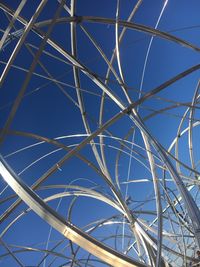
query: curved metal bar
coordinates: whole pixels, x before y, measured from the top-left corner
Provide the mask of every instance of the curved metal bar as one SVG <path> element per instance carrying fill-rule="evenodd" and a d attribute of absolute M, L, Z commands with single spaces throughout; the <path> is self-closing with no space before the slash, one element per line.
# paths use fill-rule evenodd
<path fill-rule="evenodd" d="M 19 177 L 14 173 L 1 156 L 0 171 L 2 176 L 11 187 L 30 208 L 59 232 L 66 237 L 79 245 L 94 255 L 98 257 L 109 264 L 116 266 L 146 266 L 117 252 L 99 242 L 93 238 L 84 233 L 79 229 L 67 222 L 53 210 L 42 201 L 31 189 L 27 187 Z"/>
<path fill-rule="evenodd" d="M 194 94 L 192 102 L 192 106 L 190 110 L 189 121 L 189 129 L 188 134 L 189 152 L 191 164 L 192 169 L 196 169 L 195 164 L 193 148 L 193 131 L 194 119 L 195 109 L 198 99 L 199 101 L 200 94 L 199 96 L 200 86 L 200 81 L 198 81 L 197 87 Z"/>
<path fill-rule="evenodd" d="M 132 29 L 150 34 L 151 35 L 155 35 L 162 38 L 166 39 L 170 41 L 175 42 L 187 48 L 189 48 L 198 52 L 200 52 L 200 48 L 186 41 L 172 35 L 168 33 L 160 31 L 156 29 L 143 25 L 130 22 L 121 20 L 118 21 L 118 22 L 120 26 L 126 27 L 127 28 Z M 69 22 L 74 21 L 78 21 L 78 23 L 82 22 L 99 23 L 114 25 L 116 23 L 115 19 L 98 17 L 90 16 L 76 16 L 78 17 L 66 18 L 61 18 L 57 20 L 57 23 Z M 49 20 L 45 20 L 47 21 L 42 21 L 35 24 L 35 26 L 40 28 L 45 26 L 49 24 Z M 6 8 L 6 6 L 2 4 L 1 6 Z"/>
<path fill-rule="evenodd" d="M 27 1 L 28 0 L 21 0 L 21 1 L 15 12 L 15 13 L 12 18 L 12 19 L 9 24 L 5 31 L 4 32 L 4 33 L 0 41 L 0 52 L 2 48 L 3 48 L 4 44 L 5 43 L 7 38 L 8 38 L 10 30 L 11 30 L 18 16 L 22 10 Z"/>
<path fill-rule="evenodd" d="M 78 89 L 82 87 L 81 86 L 80 82 L 79 73 L 80 69 L 75 66 L 73 66 L 73 71 L 75 84 L 77 95 L 79 105 L 82 118 L 85 129 L 87 134 L 91 134 L 91 132 L 89 124 L 86 117 L 86 113 L 84 105 L 83 97 L 82 92 Z M 71 25 L 71 49 L 72 55 L 73 57 L 77 57 L 77 47 L 76 28 L 76 24 L 75 22 L 71 22 L 70 27 Z M 105 172 L 105 170 L 93 140 L 91 140 L 90 143 L 94 154 L 99 166 L 101 170 L 108 178 L 111 182 L 111 179 L 107 168 Z M 71 11 L 70 13 L 71 17 L 75 16 L 76 2 L 76 0 L 71 0 Z"/>
<path fill-rule="evenodd" d="M 32 17 L 27 24 L 24 31 L 17 44 L 8 62 L 7 63 L 6 67 L 5 67 L 3 72 L 0 78 L 0 86 L 2 86 L 3 82 L 6 77 L 11 66 L 18 53 L 26 38 L 28 34 L 35 22 L 37 18 L 42 11 L 47 2 L 47 0 L 42 0 L 38 6 L 36 11 L 34 13 Z M 17 21 L 18 20 L 20 16 L 16 16 Z M 1 7 L 4 7 L 4 5 L 0 4 Z"/>
<path fill-rule="evenodd" d="M 11 250 L 7 244 L 1 239 L 3 238 L 0 238 L 0 242 L 2 245 L 6 250 L 7 251 L 9 252 L 5 255 L 8 256 L 6 255 L 11 255 L 11 256 L 15 261 L 18 265 L 19 266 L 24 267 L 24 266 L 21 262 L 16 256 L 14 252 L 12 251 Z M 2 257 L 0 254 L 0 259 Z"/>
<path fill-rule="evenodd" d="M 0 143 L 2 142 L 14 118 L 16 112 L 19 106 L 30 80 L 33 72 L 36 67 L 38 61 L 40 57 L 48 39 L 55 25 L 56 19 L 59 15 L 62 9 L 63 3 L 64 5 L 64 0 L 62 0 L 61 4 L 59 6 L 56 11 L 54 16 L 49 25 L 47 32 L 46 32 L 38 50 L 33 60 L 28 73 L 27 74 L 22 86 L 16 98 L 8 117 L 3 129 L 0 135 Z M 18 52 L 32 26 L 35 20 L 42 10 L 47 0 L 43 0 L 34 14 L 34 15 L 27 25 L 27 27 L 22 35 L 9 60 L 0 78 L 0 86 L 2 86 L 2 84 Z"/>

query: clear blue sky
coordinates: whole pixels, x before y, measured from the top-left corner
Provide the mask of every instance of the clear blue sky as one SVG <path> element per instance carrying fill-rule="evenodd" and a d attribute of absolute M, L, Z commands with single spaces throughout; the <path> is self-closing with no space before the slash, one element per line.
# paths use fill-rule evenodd
<path fill-rule="evenodd" d="M 69 61 L 47 44 L 39 59 L 41 64 L 37 64 L 18 109 L 10 126 L 9 132 L 0 148 L 2 155 L 7 157 L 8 162 L 18 174 L 24 172 L 19 176 L 30 186 L 67 152 L 49 144 L 41 144 L 28 148 L 13 155 L 9 154 L 38 142 L 32 138 L 14 134 L 12 131 L 26 132 L 49 138 L 66 137 L 57 141 L 65 145 L 73 147 L 80 143 L 86 137 L 86 133 L 79 108 L 74 104 L 78 102 L 74 82 L 72 66 Z M 185 47 L 177 43 L 158 37 L 153 37 L 148 56 L 142 88 L 141 83 L 144 62 L 152 35 L 133 29 L 127 29 L 120 47 L 120 59 L 126 85 L 131 101 L 138 100 L 140 86 L 143 94 L 155 88 L 166 81 L 187 69 L 199 63 L 200 53 L 191 48 Z M 106 163 L 114 184 L 116 176 L 116 163 L 121 185 L 121 193 L 124 199 L 130 196 L 132 201 L 130 207 L 139 211 L 138 205 L 146 200 L 150 200 L 140 208 L 156 211 L 153 182 L 130 183 L 127 190 L 124 183 L 128 180 L 152 179 L 140 131 L 137 129 L 135 133 L 132 160 L 130 161 L 130 153 L 132 133 L 128 136 L 127 148 L 123 148 L 120 154 L 121 146 L 119 140 L 112 138 L 124 139 L 134 125 L 131 119 L 126 115 L 108 128 L 108 132 L 101 132 L 107 136 L 104 140 Z M 199 70 L 166 88 L 155 97 L 144 102 L 137 111 L 153 136 L 167 149 L 177 134 L 177 130 L 187 106 L 172 107 L 161 113 L 156 113 L 151 117 L 147 117 L 158 110 L 172 106 L 177 103 L 191 103 L 199 77 Z M 115 26 L 110 24 L 90 23 L 86 21 L 77 25 L 77 59 L 104 83 L 108 66 L 100 54 L 83 31 L 81 24 L 89 32 L 110 61 L 115 45 Z M 195 46 L 200 48 L 200 22 L 199 15 L 200 3 L 196 0 L 169 0 L 158 25 L 157 29 L 182 39 Z M 41 43 L 41 38 L 32 30 L 27 37 L 25 43 L 21 48 L 0 90 L 0 128 L 4 127 L 15 100 L 26 78 L 27 72 L 33 60 L 30 50 L 35 54 Z M 96 190 L 114 199 L 113 194 L 103 179 L 89 166 L 76 157 L 73 157 L 41 185 L 76 185 L 90 188 L 94 186 Z M 33 213 L 29 212 L 15 223 L 3 237 L 4 241 L 10 245 L 37 247 L 45 249 L 50 227 Z M 79 227 L 83 227 L 88 224 L 103 218 L 108 218 L 121 213 L 98 200 L 80 196 L 75 203 L 72 215 L 72 222 Z M 102 90 L 82 72 L 80 72 L 81 90 L 87 118 L 89 126 L 92 132 L 98 129 Z M 115 20 L 117 1 L 109 0 L 94 1 L 90 0 L 77 0 L 76 16 L 92 16 L 110 18 Z M 150 1 L 144 0 L 131 22 L 145 25 L 154 29 L 165 1 L 160 0 Z M 70 23 L 57 23 L 53 29 L 50 38 L 71 55 Z M 123 224 L 116 224 L 104 226 L 93 232 L 93 236 L 100 240 L 115 234 L 123 235 Z M 3 48 L 0 52 L 0 74 L 3 69 L 18 41 L 18 37 L 13 37 Z M 115 94 L 126 108 L 128 102 L 114 75 L 111 74 L 107 85 L 110 91 Z M 36 266 L 45 254 L 35 252 L 15 254 L 27 266 Z M 103 122 L 105 122 L 121 110 L 113 100 L 106 96 L 104 107 Z M 58 199 L 48 203 L 56 210 L 59 204 L 58 212 L 66 218 L 73 196 L 64 197 L 60 205 Z M 58 6 L 57 0 L 49 0 L 36 22 L 52 18 Z M 179 159 L 191 167 L 188 146 L 187 133 L 180 141 Z M 127 20 L 136 2 L 128 0 L 122 0 L 120 6 L 119 20 Z M 35 0 L 28 0 L 20 15 L 26 19 L 30 19 L 41 1 Z M 99 168 L 90 145 L 87 145 L 79 152 Z M 193 133 L 195 162 L 197 163 L 200 155 L 199 150 L 198 126 Z M 22 210 L 26 209 L 26 205 L 20 205 L 6 221 L 0 225 L 1 232 Z M 9 22 L 8 18 L 0 8 L 0 39 Z M 36 192 L 40 197 L 44 198 L 64 190 L 65 189 L 43 189 Z M 59 252 L 66 256 L 71 255 L 68 241 L 64 241 L 55 251 Z M 48 247 L 50 249 L 63 237 L 53 229 Z M 8 257 L 3 257 L 0 266 L 6 267 L 17 266 L 15 261 Z M 120 252 L 128 245 L 129 239 L 123 240 L 120 236 L 115 244 Z M 20 1 L 2 0 L 6 5 L 14 9 L 19 5 Z M 14 198 L 0 205 L 0 209 L 2 213 L 13 203 Z M 0 195 L 1 201 L 14 193 L 12 190 L 8 188 Z M 24 27 L 20 22 L 16 22 L 11 30 L 13 34 Z M 60 266 L 68 260 L 60 258 L 55 261 L 53 266 Z M 116 58 L 112 64 L 118 76 L 121 77 Z M 81 250 L 77 255 L 77 259 L 86 258 L 87 253 Z M 148 222 L 153 220 L 154 216 L 139 215 Z M 111 246 L 115 246 L 114 239 L 110 238 L 104 242 Z M 96 148 L 100 154 L 99 138 L 95 138 Z M 68 13 L 63 9 L 59 17 L 69 17 Z M 54 256 L 48 256 L 46 262 L 46 267 L 51 262 Z M 187 127 L 189 122 L 186 117 L 181 130 Z M 4 189 L 6 185 L 5 181 L 1 180 L 0 191 Z M 199 120 L 199 110 L 195 110 L 195 119 Z M 183 175 L 189 175 L 189 170 L 181 169 Z M 158 168 L 158 178 L 162 178 L 162 170 Z M 125 226 L 125 234 L 130 235 L 129 228 Z M 6 253 L 5 249 L 1 246 L 0 255 Z M 168 182 L 169 187 L 176 189 L 172 182 Z M 55 84 L 50 78 L 56 79 L 59 83 Z M 123 223 L 123 217 L 115 219 Z M 92 266 L 104 266 L 101 262 Z M 47 26 L 40 29 L 46 33 Z M 128 256 L 135 256 L 132 250 Z M 28 170 L 24 169 L 35 162 Z M 156 163 L 163 165 L 157 158 Z M 70 1 L 66 1 L 66 5 L 70 6 Z M 123 30 L 120 25 L 119 33 Z M 14 251 L 19 249 L 10 247 Z M 163 207 L 167 204 L 163 201 Z"/>

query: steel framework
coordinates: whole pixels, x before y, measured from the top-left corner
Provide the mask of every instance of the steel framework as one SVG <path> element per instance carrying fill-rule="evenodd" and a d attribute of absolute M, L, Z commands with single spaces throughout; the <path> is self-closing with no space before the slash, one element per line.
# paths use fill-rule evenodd
<path fill-rule="evenodd" d="M 1 154 L 0 158 L 1 190 L 0 241 L 1 245 L 0 258 L 3 266 L 62 266 L 186 266 L 198 266 L 198 259 L 196 253 L 200 246 L 200 228 L 199 191 L 200 179 L 198 142 L 199 120 L 199 85 L 198 76 L 200 65 L 184 56 L 188 52 L 196 54 L 200 53 L 200 48 L 186 40 L 188 31 L 196 27 L 180 28 L 176 30 L 185 34 L 183 38 L 173 32 L 158 30 L 168 5 L 168 0 L 153 4 L 161 9 L 149 14 L 155 19 L 151 23 L 145 18 L 142 23 L 136 23 L 138 14 L 146 14 L 149 7 L 143 0 L 133 1 L 131 8 L 122 1 L 94 1 L 97 7 L 90 1 L 84 3 L 80 1 L 48 0 L 33 1 L 21 0 L 14 3 L 4 1 L 0 3 L 0 17 L 2 18 L 0 48 L 1 129 L 0 134 Z M 167 53 L 171 49 L 179 52 L 184 61 L 171 72 L 164 67 L 155 74 L 153 69 L 148 77 L 150 86 L 144 86 L 146 71 L 151 54 L 154 63 L 161 56 L 164 45 Z M 20 244 L 20 237 L 25 229 L 33 234 L 27 235 Z M 157 40 L 157 52 L 150 51 Z M 163 56 L 162 67 L 167 58 Z M 197 89 L 188 88 L 195 84 Z M 142 70 L 140 75 L 138 69 Z"/>

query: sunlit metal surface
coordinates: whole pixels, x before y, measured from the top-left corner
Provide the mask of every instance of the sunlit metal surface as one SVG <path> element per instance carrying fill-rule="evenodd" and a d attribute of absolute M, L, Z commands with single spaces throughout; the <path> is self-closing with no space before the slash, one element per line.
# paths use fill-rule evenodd
<path fill-rule="evenodd" d="M 0 16 L 3 22 L 0 29 L 0 97 L 1 123 L 0 140 L 1 150 L 0 173 L 2 177 L 0 196 L 1 213 L 0 240 L 1 246 L 0 259 L 3 266 L 154 266 L 194 266 L 199 263 L 197 255 L 200 247 L 199 172 L 199 73 L 200 65 L 195 57 L 199 56 L 200 48 L 197 43 L 187 37 L 191 29 L 194 36 L 198 34 L 199 26 L 188 22 L 188 27 L 176 28 L 169 30 L 166 25 L 159 27 L 171 1 L 157 1 L 149 14 L 148 4 L 141 0 L 133 1 L 131 5 L 120 0 L 93 4 L 74 0 L 34 1 L 21 0 L 11 4 L 9 0 L 0 3 Z M 168 54 L 171 61 L 167 66 Z M 148 63 L 151 69 L 148 74 Z"/>

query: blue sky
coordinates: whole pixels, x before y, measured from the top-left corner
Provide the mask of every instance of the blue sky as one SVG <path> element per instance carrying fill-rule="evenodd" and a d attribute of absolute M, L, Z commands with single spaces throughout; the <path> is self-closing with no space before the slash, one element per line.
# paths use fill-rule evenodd
<path fill-rule="evenodd" d="M 21 134 L 25 132 L 53 139 L 63 137 L 57 141 L 71 148 L 75 147 L 87 136 L 78 103 L 74 80 L 72 65 L 63 55 L 47 44 L 40 57 L 13 120 L 1 146 L 0 151 L 14 170 L 30 186 L 64 155 L 67 151 L 47 143 L 30 146 L 40 141 Z M 151 35 L 128 28 L 120 45 L 120 59 L 126 86 L 131 101 L 137 101 L 140 88 L 143 94 L 148 92 L 187 69 L 199 63 L 199 52 L 174 42 L 158 37 L 154 37 L 150 46 Z M 131 146 L 133 122 L 127 114 L 103 132 L 106 163 L 112 180 L 116 186 L 115 176 L 119 175 L 120 189 L 123 199 L 131 197 L 130 209 L 156 211 L 153 182 L 133 182 L 126 187 L 127 180 L 152 179 L 144 143 L 139 129 L 135 130 L 133 147 Z M 169 86 L 155 96 L 143 103 L 138 109 L 138 113 L 153 136 L 167 149 L 174 140 L 183 115 L 192 99 L 199 79 L 199 70 Z M 115 76 L 111 73 L 108 83 L 105 82 L 108 65 L 83 31 L 82 25 L 91 35 L 109 60 L 115 48 L 115 26 L 110 24 L 92 23 L 84 21 L 77 25 L 77 60 L 100 79 L 126 108 L 129 103 Z M 75 202 L 72 214 L 72 222 L 81 228 L 97 220 L 118 216 L 113 224 L 101 227 L 91 234 L 100 240 L 118 233 L 120 237 L 115 240 L 111 238 L 103 242 L 123 252 L 134 239 L 120 212 L 98 200 L 79 196 Z M 42 42 L 40 38 L 34 31 L 30 31 L 14 62 L 0 89 L 0 128 L 4 127 L 16 98 L 26 78 L 27 72 L 33 60 L 33 56 Z M 198 47 L 200 46 L 199 36 L 200 30 L 199 13 L 200 1 L 175 1 L 169 0 L 160 19 L 157 29 L 182 39 Z M 72 157 L 40 186 L 65 185 L 75 185 L 93 189 L 115 199 L 107 183 L 89 166 L 76 157 Z M 50 231 L 50 227 L 32 211 L 15 223 L 2 238 L 7 244 L 45 249 Z M 92 133 L 98 129 L 102 93 L 102 89 L 80 71 L 81 91 L 88 123 Z M 115 19 L 117 2 L 113 0 L 105 1 L 77 0 L 76 16 L 92 16 Z M 132 22 L 155 28 L 164 3 L 162 0 L 149 1 L 144 0 L 133 18 Z M 70 23 L 57 23 L 49 37 L 71 55 Z M 40 252 L 15 253 L 19 260 L 26 266 L 36 266 L 45 254 Z M 15 38 L 0 50 L 0 72 L 1 74 L 19 39 Z M 74 197 L 69 195 L 61 200 L 49 201 L 49 205 L 65 217 Z M 105 122 L 122 109 L 107 95 L 104 103 L 103 122 Z M 179 160 L 191 167 L 188 145 L 188 132 L 179 141 Z M 48 1 L 36 22 L 40 22 L 52 18 L 58 6 L 58 1 Z M 126 21 L 137 1 L 122 0 L 120 4 L 119 20 Z M 29 20 L 35 11 L 40 1 L 28 0 L 20 15 Z M 198 169 L 199 148 L 198 126 L 193 131 L 194 156 L 197 171 Z M 89 144 L 80 150 L 80 154 L 100 168 Z M 27 208 L 23 203 L 0 225 L 1 231 L 22 211 Z M 42 188 L 36 192 L 42 198 L 64 191 L 63 187 L 50 189 Z M 71 254 L 68 240 L 64 241 L 55 251 L 69 258 Z M 4 11 L 0 8 L 0 39 L 9 22 Z M 0 197 L 2 201 L 14 193 L 10 188 L 4 189 L 7 183 L 1 179 Z M 53 229 L 50 236 L 49 248 L 64 238 Z M 18 266 L 13 258 L 2 257 L 2 267 Z M 177 104 L 188 103 L 155 114 L 149 118 L 149 114 Z M 16 198 L 0 204 L 2 214 Z M 20 1 L 1 1 L 15 10 Z M 52 266 L 62 266 L 67 260 L 61 257 L 54 262 Z M 138 216 L 149 223 L 156 217 L 145 214 Z M 11 34 L 25 27 L 17 20 Z M 142 87 L 141 82 L 144 63 L 149 46 L 149 50 Z M 76 259 L 87 258 L 87 252 L 80 249 Z M 154 148 L 151 151 L 156 154 L 155 162 L 159 165 L 164 166 Z M 188 114 L 181 127 L 182 131 L 189 125 Z M 52 255 L 47 257 L 44 266 L 48 266 L 55 257 Z M 113 66 L 119 78 L 120 74 L 116 57 Z M 176 186 L 171 182 L 166 183 L 178 196 Z M 181 175 L 189 176 L 190 172 L 185 168 L 181 168 Z M 100 155 L 99 137 L 93 140 Z M 163 178 L 163 170 L 157 167 L 158 179 Z M 195 120 L 199 121 L 199 111 L 196 107 L 194 116 Z M 69 17 L 68 13 L 63 9 L 59 17 Z M 127 137 L 126 147 L 121 147 L 120 141 Z M 92 266 L 105 266 L 105 264 L 91 261 Z M 128 256 L 138 258 L 132 249 Z M 5 248 L 0 247 L 0 255 L 6 253 Z M 123 233 L 131 236 L 123 241 Z M 44 32 L 48 30 L 47 26 L 40 29 Z M 162 203 L 166 207 L 166 201 L 163 196 Z M 165 195 L 160 184 L 161 194 Z M 70 0 L 65 2 L 70 7 Z M 22 132 L 17 135 L 13 131 Z M 18 250 L 11 246 L 10 250 Z M 171 178 L 167 172 L 166 177 Z M 82 261 L 79 266 L 84 266 Z M 171 159 L 175 167 L 175 161 Z M 118 30 L 122 31 L 121 25 Z M 57 84 L 52 79 L 57 80 Z"/>

